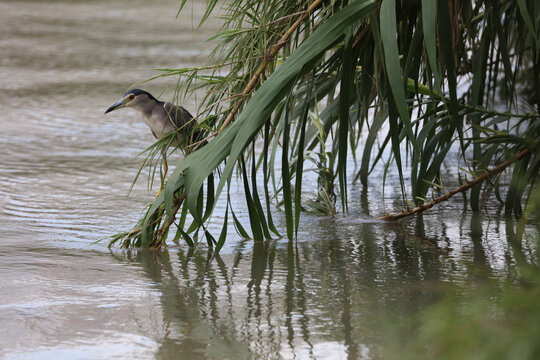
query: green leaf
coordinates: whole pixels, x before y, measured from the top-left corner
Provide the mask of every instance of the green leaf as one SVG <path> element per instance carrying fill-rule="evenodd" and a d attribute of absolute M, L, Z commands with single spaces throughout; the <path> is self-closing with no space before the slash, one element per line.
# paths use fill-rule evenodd
<path fill-rule="evenodd" d="M 461 140 L 463 136 L 461 132 L 462 124 L 459 115 L 459 106 L 457 98 L 457 89 L 456 68 L 454 58 L 454 53 L 456 49 L 453 47 L 452 32 L 449 10 L 447 2 L 442 1 L 437 3 L 438 15 L 438 23 L 439 27 L 438 32 L 442 50 L 442 58 L 445 64 L 448 82 L 448 88 L 450 99 L 450 111 L 453 121 L 453 127 L 458 130 Z"/>
<path fill-rule="evenodd" d="M 535 41 L 536 43 L 536 48 L 540 50 L 540 41 L 536 32 L 532 21 L 527 8 L 526 3 L 524 0 L 516 0 L 522 17 L 531 35 Z"/>
<path fill-rule="evenodd" d="M 282 173 L 283 193 L 283 197 L 285 212 L 287 234 L 289 241 L 292 241 L 294 236 L 294 226 L 292 210 L 291 181 L 289 173 L 289 161 L 288 157 L 289 137 L 289 111 L 287 111 L 285 117 L 282 145 Z"/>
<path fill-rule="evenodd" d="M 246 230 L 244 228 L 241 223 L 236 216 L 232 208 L 231 209 L 231 214 L 232 214 L 235 226 L 235 228 L 237 232 L 241 237 L 245 239 L 249 239 L 250 237 Z"/>
<path fill-rule="evenodd" d="M 273 222 L 270 205 L 270 193 L 268 187 L 269 178 L 268 173 L 268 154 L 269 142 L 270 118 L 265 124 L 264 136 L 263 157 L 263 172 L 264 184 L 263 182 L 265 197 L 266 207 L 268 218 L 268 225 L 271 231 L 279 237 L 281 237 L 275 226 Z"/>
<path fill-rule="evenodd" d="M 367 186 L 368 174 L 372 148 L 379 133 L 379 131 L 387 118 L 387 115 L 383 114 L 377 114 L 374 118 L 365 143 L 361 163 L 361 167 L 359 173 L 360 179 L 363 186 Z"/>
<path fill-rule="evenodd" d="M 258 216 L 259 223 L 265 238 L 269 239 L 271 238 L 266 220 L 265 214 L 261 204 L 257 188 L 257 170 L 255 158 L 255 144 L 253 144 L 252 149 L 252 162 L 251 177 L 253 196 L 253 204 Z"/>
<path fill-rule="evenodd" d="M 227 234 L 228 218 L 229 205 L 227 204 L 224 218 L 223 222 L 223 226 L 218 240 L 216 245 L 215 252 L 219 252 L 223 246 L 224 245 Z"/>
<path fill-rule="evenodd" d="M 341 80 L 339 99 L 340 114 L 338 132 L 338 154 L 337 171 L 340 189 L 342 208 L 343 212 L 347 212 L 347 163 L 348 141 L 349 123 L 350 97 L 353 90 L 353 81 L 356 74 L 356 62 L 357 50 L 353 49 L 354 39 L 353 33 L 349 32 L 345 41 L 345 47 L 343 51 L 343 56 L 340 82 Z"/>
<path fill-rule="evenodd" d="M 183 231 L 183 229 L 177 226 L 177 232 L 180 233 L 190 248 L 194 247 L 194 242 L 192 238 L 187 233 Z"/>
<path fill-rule="evenodd" d="M 213 237 L 209 231 L 205 230 L 204 229 L 204 233 L 207 240 L 207 243 L 209 247 L 213 247 L 217 243 L 214 237 Z"/>
<path fill-rule="evenodd" d="M 243 156 L 241 158 L 241 167 L 243 179 L 246 202 L 248 209 L 249 218 L 254 241 L 255 240 L 263 240 L 263 236 L 260 223 L 260 220 L 254 204 L 253 199 L 250 192 L 246 166 Z"/>
<path fill-rule="evenodd" d="M 392 93 L 395 103 L 406 133 L 407 137 L 416 151 L 417 149 L 415 138 L 412 129 L 411 121 L 405 94 L 403 78 L 399 61 L 399 55 L 396 34 L 396 25 L 395 0 L 383 0 L 380 12 L 380 22 L 385 25 L 380 28 L 381 38 L 384 51 L 385 68 Z"/>
<path fill-rule="evenodd" d="M 422 22 L 425 46 L 428 59 L 432 74 L 433 74 L 435 86 L 435 90 L 440 93 L 441 91 L 441 76 L 437 60 L 437 41 L 436 36 L 437 32 L 436 25 L 436 11 L 437 1 L 431 0 L 422 0 Z"/>
<path fill-rule="evenodd" d="M 295 220 L 294 225 L 296 239 L 297 237 L 300 219 L 302 187 L 304 156 L 306 126 L 308 121 L 308 116 L 315 77 L 315 71 L 312 71 L 310 83 L 308 86 L 308 91 L 305 95 L 303 107 L 303 114 L 301 115 L 300 134 L 300 138 L 298 146 L 298 151 L 296 167 L 295 196 Z"/>

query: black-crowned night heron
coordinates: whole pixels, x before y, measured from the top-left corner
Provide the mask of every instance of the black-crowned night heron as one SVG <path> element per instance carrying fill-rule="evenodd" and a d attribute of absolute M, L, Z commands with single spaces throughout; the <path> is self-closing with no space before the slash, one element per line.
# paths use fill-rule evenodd
<path fill-rule="evenodd" d="M 193 137 L 197 138 L 199 134 L 193 134 L 193 130 L 195 123 L 191 114 L 184 108 L 168 102 L 159 101 L 149 93 L 143 90 L 137 89 L 132 89 L 124 94 L 121 100 L 114 104 L 105 111 L 106 114 L 114 110 L 126 107 L 133 108 L 142 114 L 143 119 L 150 129 L 152 133 L 158 140 L 175 131 L 177 132 L 176 138 L 172 141 L 171 146 L 180 147 L 184 153 L 189 152 L 188 146 L 193 142 Z M 161 184 L 158 194 L 161 192 L 163 184 L 168 168 L 165 151 L 163 151 L 163 172 Z"/>

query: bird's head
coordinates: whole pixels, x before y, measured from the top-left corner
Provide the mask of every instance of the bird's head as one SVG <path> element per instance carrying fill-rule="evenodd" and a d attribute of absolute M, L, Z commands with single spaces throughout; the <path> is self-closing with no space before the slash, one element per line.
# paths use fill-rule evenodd
<path fill-rule="evenodd" d="M 108 108 L 105 112 L 106 114 L 114 110 L 126 107 L 130 107 L 137 108 L 151 101 L 158 102 L 151 94 L 143 90 L 137 89 L 132 89 L 124 94 L 122 98 L 117 102 Z"/>

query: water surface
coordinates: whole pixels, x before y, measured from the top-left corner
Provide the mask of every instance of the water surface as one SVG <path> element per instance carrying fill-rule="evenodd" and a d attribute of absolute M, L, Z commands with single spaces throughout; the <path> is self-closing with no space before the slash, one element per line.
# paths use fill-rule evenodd
<path fill-rule="evenodd" d="M 390 334 L 406 323 L 408 318 L 450 292 L 467 298 L 479 284 L 516 279 L 518 261 L 537 261 L 531 235 L 517 244 L 513 242 L 512 222 L 503 218 L 494 202 L 480 215 L 466 211 L 458 198 L 419 217 L 390 224 L 375 219 L 400 207 L 397 181 L 390 176 L 385 192 L 376 180 L 366 189 L 351 187 L 349 217 L 304 215 L 297 243 L 290 244 L 284 239 L 262 242 L 241 239 L 232 232 L 220 256 L 201 246 L 192 251 L 183 246 L 156 251 L 109 251 L 98 239 L 131 228 L 153 195 L 143 179 L 127 197 L 130 185 L 138 169 L 138 154 L 154 141 L 146 125 L 128 110 L 102 114 L 132 84 L 157 74 L 152 68 L 198 66 L 205 62 L 211 44 L 204 42 L 220 25 L 212 21 L 196 33 L 192 33 L 204 11 L 205 2 L 197 2 L 176 20 L 177 1 L 146 2 L 121 0 L 84 3 L 27 1 L 0 2 L 0 144 L 3 152 L 0 158 L 0 330 L 0 357 L 7 359 L 216 359 L 281 358 L 356 359 L 384 357 Z M 142 86 L 163 99 L 171 98 L 177 79 L 163 79 Z M 247 224 L 240 186 L 232 197 L 238 215 Z M 196 95 L 183 102 L 188 109 L 197 109 Z M 283 233 L 281 213 L 274 213 Z"/>

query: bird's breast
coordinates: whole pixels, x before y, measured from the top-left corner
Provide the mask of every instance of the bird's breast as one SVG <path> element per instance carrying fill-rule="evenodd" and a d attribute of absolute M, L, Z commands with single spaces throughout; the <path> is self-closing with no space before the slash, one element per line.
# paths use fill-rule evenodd
<path fill-rule="evenodd" d="M 153 133 L 157 138 L 157 139 L 161 139 L 171 132 L 176 130 L 173 124 L 169 121 L 167 113 L 162 112 L 158 113 L 154 112 L 151 114 L 146 115 L 148 116 L 143 116 L 145 122 Z"/>

